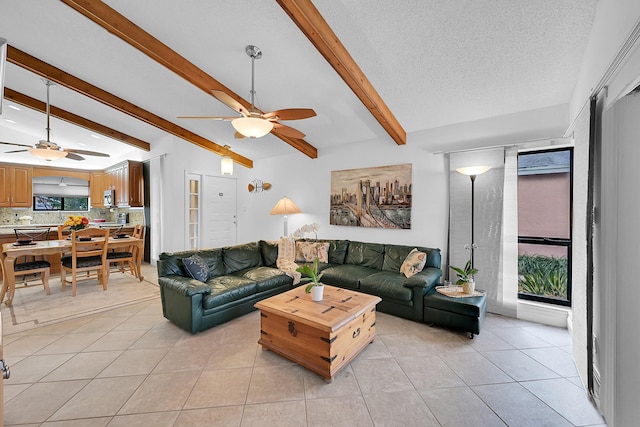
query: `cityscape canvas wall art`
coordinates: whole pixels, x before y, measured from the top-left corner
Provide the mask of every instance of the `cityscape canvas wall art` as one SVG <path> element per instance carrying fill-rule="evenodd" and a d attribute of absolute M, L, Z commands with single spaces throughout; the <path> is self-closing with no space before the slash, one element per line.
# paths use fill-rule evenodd
<path fill-rule="evenodd" d="M 331 172 L 330 224 L 335 225 L 395 229 L 411 229 L 412 167 L 411 163 L 398 165 L 335 171 Z"/>

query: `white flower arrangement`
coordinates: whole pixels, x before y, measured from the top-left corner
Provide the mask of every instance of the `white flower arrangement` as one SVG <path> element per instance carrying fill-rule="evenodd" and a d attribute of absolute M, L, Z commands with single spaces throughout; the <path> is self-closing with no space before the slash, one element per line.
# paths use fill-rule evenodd
<path fill-rule="evenodd" d="M 317 233 L 319 226 L 317 223 L 312 223 L 310 224 L 306 224 L 302 226 L 295 231 L 290 235 L 291 238 L 295 240 L 303 238 L 305 234 L 310 233 L 314 233 L 315 235 L 316 241 L 317 239 Z"/>

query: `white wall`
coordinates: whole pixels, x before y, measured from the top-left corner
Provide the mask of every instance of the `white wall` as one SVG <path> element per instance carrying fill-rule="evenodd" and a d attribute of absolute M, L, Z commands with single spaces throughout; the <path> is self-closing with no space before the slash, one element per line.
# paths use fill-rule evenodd
<path fill-rule="evenodd" d="M 640 0 L 599 0 L 596 7 L 596 13 L 590 37 L 570 105 L 570 116 L 573 121 L 587 103 L 592 90 L 600 80 L 631 33 L 640 16 Z M 622 89 L 633 77 L 629 77 L 629 69 L 619 71 L 622 75 L 616 76 L 606 83 L 612 88 L 612 96 L 618 97 Z M 628 64 L 635 68 L 638 60 L 637 48 L 633 60 Z"/>
<path fill-rule="evenodd" d="M 269 212 L 281 197 L 286 196 L 296 203 L 303 213 L 289 216 L 289 234 L 304 224 L 315 222 L 320 225 L 318 237 L 323 238 L 358 240 L 362 241 L 425 246 L 446 249 L 448 202 L 448 185 L 446 180 L 444 155 L 434 155 L 422 149 L 409 146 L 398 146 L 391 140 L 371 141 L 348 147 L 337 147 L 319 152 L 319 158 L 314 159 L 298 154 L 264 160 L 256 163 L 247 180 L 239 184 L 238 242 L 262 239 L 277 239 L 283 234 L 283 220 L 281 216 L 270 216 Z M 413 175 L 412 229 L 408 230 L 397 230 L 348 227 L 329 225 L 331 171 L 349 169 L 401 164 L 411 163 Z M 272 184 L 272 190 L 250 195 L 244 188 L 253 177 Z"/>

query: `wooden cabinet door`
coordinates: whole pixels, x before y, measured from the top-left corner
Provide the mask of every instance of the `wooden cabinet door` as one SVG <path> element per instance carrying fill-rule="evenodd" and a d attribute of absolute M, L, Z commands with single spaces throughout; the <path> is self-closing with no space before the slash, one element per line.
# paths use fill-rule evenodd
<path fill-rule="evenodd" d="M 10 201 L 11 190 L 10 167 L 5 165 L 0 165 L 0 207 L 9 207 L 11 200 Z"/>
<path fill-rule="evenodd" d="M 127 169 L 124 165 L 120 165 L 116 170 L 116 192 L 117 206 L 128 206 L 128 200 L 129 194 L 127 184 L 126 175 Z"/>
<path fill-rule="evenodd" d="M 90 176 L 90 190 L 91 206 L 95 208 L 100 208 L 104 207 L 104 192 L 106 188 L 105 183 L 105 178 L 106 174 L 102 172 L 92 172 Z"/>
<path fill-rule="evenodd" d="M 11 179 L 11 197 L 12 199 L 11 206 L 16 207 L 31 207 L 33 202 L 32 185 L 33 171 L 32 167 L 20 166 L 16 166 L 12 168 Z"/>
<path fill-rule="evenodd" d="M 141 162 L 130 162 L 129 167 L 128 180 L 129 178 L 129 205 L 132 207 L 144 207 L 144 189 L 143 166 Z"/>

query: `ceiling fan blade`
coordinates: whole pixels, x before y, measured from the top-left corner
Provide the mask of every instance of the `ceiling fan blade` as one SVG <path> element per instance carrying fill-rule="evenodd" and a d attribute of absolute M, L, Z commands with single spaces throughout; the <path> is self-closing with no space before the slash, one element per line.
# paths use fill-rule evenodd
<path fill-rule="evenodd" d="M 26 147 L 31 148 L 33 146 L 31 145 L 27 145 L 23 144 L 15 143 L 0 141 L 0 144 L 10 145 L 17 146 Z"/>
<path fill-rule="evenodd" d="M 110 155 L 105 153 L 76 149 L 64 149 L 63 151 L 69 153 L 66 158 L 70 158 L 70 154 L 78 154 L 94 156 L 103 157 L 110 157 Z M 80 159 L 74 159 L 77 160 L 84 160 L 84 158 Z"/>
<path fill-rule="evenodd" d="M 67 156 L 64 157 L 67 159 L 81 161 L 85 160 L 85 158 L 79 155 L 74 153 L 67 150 L 63 150 L 67 152 Z"/>
<path fill-rule="evenodd" d="M 241 134 L 240 132 L 236 131 L 234 135 L 234 136 L 236 139 L 240 139 L 245 138 L 245 135 Z"/>
<path fill-rule="evenodd" d="M 239 113 L 245 116 L 249 116 L 249 112 L 237 101 L 226 93 L 222 91 L 213 89 L 215 90 L 211 90 L 212 95 L 221 102 L 226 105 L 230 108 Z"/>
<path fill-rule="evenodd" d="M 209 116 L 179 116 L 176 118 L 183 119 L 196 119 L 209 120 L 213 120 L 230 121 L 235 119 L 239 117 L 229 117 Z"/>
<path fill-rule="evenodd" d="M 4 153 L 15 153 L 22 152 L 26 152 L 29 150 L 15 150 L 11 151 L 8 151 Z"/>
<path fill-rule="evenodd" d="M 316 116 L 316 112 L 312 109 L 302 108 L 296 108 L 294 109 L 287 109 L 277 110 L 272 112 L 266 113 L 262 116 L 266 119 L 273 118 L 276 120 L 295 120 L 304 119 Z"/>
<path fill-rule="evenodd" d="M 306 135 L 298 130 L 282 124 L 275 122 L 274 121 L 274 125 L 273 132 L 281 134 L 285 136 L 299 139 L 303 139 Z"/>

